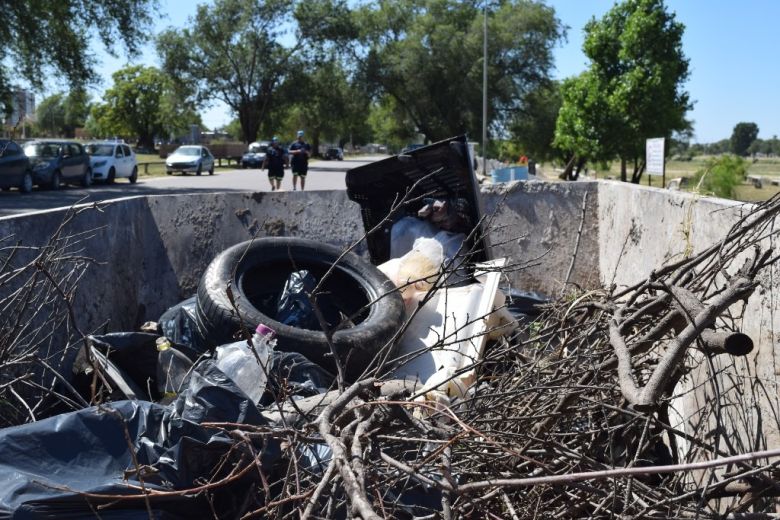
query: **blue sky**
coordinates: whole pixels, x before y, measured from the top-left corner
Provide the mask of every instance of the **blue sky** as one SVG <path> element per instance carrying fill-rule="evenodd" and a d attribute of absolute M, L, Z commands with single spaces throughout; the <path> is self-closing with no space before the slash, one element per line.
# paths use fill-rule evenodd
<path fill-rule="evenodd" d="M 780 133 L 780 103 L 776 94 L 780 80 L 780 68 L 775 61 L 775 50 L 780 39 L 780 2 L 765 0 L 747 0 L 740 2 L 721 0 L 667 0 L 667 6 L 686 27 L 682 48 L 690 61 L 690 77 L 685 87 L 695 104 L 688 117 L 694 121 L 695 141 L 710 142 L 729 137 L 734 126 L 740 121 L 755 122 L 760 129 L 759 138 L 769 138 Z M 582 52 L 583 26 L 594 16 L 599 18 L 614 5 L 614 0 L 547 0 L 568 30 L 568 40 L 555 49 L 556 79 L 575 75 L 587 68 L 587 60 Z M 155 30 L 159 31 L 168 26 L 183 26 L 196 9 L 197 0 L 160 0 L 160 11 L 155 18 Z M 126 56 L 115 60 L 100 52 L 100 75 L 105 78 L 103 88 L 110 86 L 110 74 L 127 64 Z M 217 104 L 203 112 L 204 123 L 211 127 L 221 126 L 232 118 L 224 106 Z M 157 59 L 151 45 L 135 62 L 156 65 Z M 96 97 L 102 92 L 100 88 L 95 91 Z"/>

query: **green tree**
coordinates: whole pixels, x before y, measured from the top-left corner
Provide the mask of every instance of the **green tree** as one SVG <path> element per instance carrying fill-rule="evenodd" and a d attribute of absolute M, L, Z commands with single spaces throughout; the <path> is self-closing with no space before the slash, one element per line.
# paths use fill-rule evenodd
<path fill-rule="evenodd" d="M 137 146 L 148 149 L 154 149 L 154 136 L 182 133 L 187 130 L 190 124 L 201 124 L 200 119 L 192 106 L 178 99 L 172 83 L 167 76 L 155 67 L 130 66 L 113 73 L 114 85 L 105 92 L 103 103 L 92 106 L 88 128 L 92 134 L 98 137 L 105 137 L 119 135 L 137 138 Z"/>
<path fill-rule="evenodd" d="M 735 189 L 747 176 L 748 163 L 742 158 L 735 155 L 724 155 L 719 157 L 710 159 L 706 162 L 705 167 L 697 172 L 694 177 L 694 183 L 700 193 L 712 195 L 723 198 L 734 198 L 736 194 Z"/>
<path fill-rule="evenodd" d="M 49 96 L 41 101 L 36 108 L 36 129 L 41 135 L 74 138 L 76 129 L 84 126 L 87 117 L 89 113 L 89 101 L 86 91 L 82 88 L 76 88 L 67 94 L 59 93 Z"/>
<path fill-rule="evenodd" d="M 691 124 L 684 118 L 691 105 L 688 94 L 682 88 L 688 76 L 688 62 L 682 51 L 683 24 L 676 21 L 674 14 L 668 12 L 663 0 L 627 0 L 616 5 L 600 20 L 591 20 L 585 27 L 586 36 L 583 49 L 590 62 L 588 70 L 579 76 L 565 81 L 562 86 L 562 106 L 556 126 L 556 145 L 578 157 L 598 161 L 621 159 L 621 180 L 627 180 L 627 163 L 632 165 L 631 182 L 639 182 L 644 169 L 645 139 L 653 137 L 671 137 L 673 132 L 687 130 Z"/>
<path fill-rule="evenodd" d="M 189 21 L 189 28 L 165 31 L 157 38 L 157 49 L 163 60 L 163 68 L 176 82 L 177 86 L 198 104 L 221 99 L 238 117 L 245 143 L 256 139 L 262 123 L 266 121 L 280 87 L 299 64 L 311 58 L 309 54 L 321 49 L 313 44 L 327 38 L 336 38 L 342 29 L 346 5 L 328 0 L 312 0 L 300 4 L 293 0 L 217 0 L 211 5 L 199 5 L 196 16 Z M 287 46 L 279 42 L 290 40 L 283 37 L 290 31 L 294 31 L 294 42 Z"/>
<path fill-rule="evenodd" d="M 394 2 L 381 2 L 362 5 L 355 12 L 356 25 L 361 28 L 361 46 L 357 47 L 361 75 L 377 95 L 392 97 L 400 123 L 412 121 L 412 131 L 420 133 L 430 142 L 462 133 L 481 136 L 482 116 L 483 31 L 482 0 L 403 0 Z M 553 65 L 552 50 L 563 35 L 563 29 L 552 8 L 540 2 L 525 0 L 507 0 L 490 5 L 488 20 L 488 95 L 490 130 L 492 134 L 503 133 L 513 118 L 523 109 L 527 94 L 546 84 Z"/>
<path fill-rule="evenodd" d="M 759 128 L 755 123 L 749 122 L 740 122 L 734 127 L 730 141 L 730 148 L 731 152 L 742 157 L 748 155 L 748 150 L 750 146 L 757 138 L 759 132 Z"/>
<path fill-rule="evenodd" d="M 116 42 L 122 42 L 128 53 L 135 54 L 146 36 L 151 19 L 150 13 L 157 2 L 153 0 L 37 0 L 33 1 L 3 1 L 0 5 L 0 54 L 3 58 L 0 62 L 0 109 L 4 103 L 6 113 L 10 110 L 11 79 L 24 79 L 37 89 L 41 89 L 45 77 L 51 72 L 75 86 L 98 80 L 94 69 L 95 57 L 90 48 L 91 37 L 97 33 L 111 55 L 116 55 Z"/>
<path fill-rule="evenodd" d="M 320 61 L 314 66 L 308 66 L 299 62 L 294 73 L 292 73 L 279 90 L 278 102 L 270 120 L 277 122 L 277 128 L 285 135 L 293 136 L 296 129 L 305 129 L 307 137 L 316 153 L 321 142 L 338 143 L 341 147 L 348 142 L 365 143 L 371 135 L 366 116 L 369 110 L 370 99 L 359 83 L 352 79 L 340 61 L 331 56 L 327 61 Z"/>
<path fill-rule="evenodd" d="M 40 135 L 51 137 L 60 136 L 65 123 L 65 109 L 63 101 L 64 95 L 60 93 L 45 97 L 36 107 L 36 130 Z"/>
<path fill-rule="evenodd" d="M 553 145 L 556 123 L 562 102 L 559 82 L 552 82 L 547 86 L 542 86 L 528 95 L 525 100 L 523 106 L 513 118 L 510 127 L 511 139 L 521 153 L 540 161 L 551 160 L 560 157 L 560 152 Z"/>

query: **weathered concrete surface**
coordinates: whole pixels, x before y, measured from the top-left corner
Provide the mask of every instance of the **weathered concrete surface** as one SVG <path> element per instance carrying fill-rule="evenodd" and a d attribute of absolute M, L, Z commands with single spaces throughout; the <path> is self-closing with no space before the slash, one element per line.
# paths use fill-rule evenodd
<path fill-rule="evenodd" d="M 174 267 L 178 288 L 176 295 L 181 299 L 195 293 L 199 279 L 210 261 L 220 252 L 228 247 L 253 237 L 286 236 L 313 239 L 344 248 L 360 240 L 364 233 L 358 205 L 349 200 L 345 191 L 310 191 L 306 192 L 248 193 L 224 193 L 183 196 L 148 197 L 150 212 L 159 232 L 167 260 Z M 360 244 L 354 251 L 359 254 L 365 253 L 365 244 Z"/>
<path fill-rule="evenodd" d="M 698 253 L 724 238 L 730 228 L 754 207 L 732 201 L 700 197 L 695 195 L 606 181 L 599 184 L 599 257 L 602 282 L 607 285 L 629 286 L 647 277 L 650 272 L 666 263 Z M 686 430 L 702 435 L 713 435 L 707 425 L 695 425 L 696 410 L 709 410 L 720 394 L 722 403 L 728 403 L 720 412 L 729 431 L 723 433 L 737 450 L 744 452 L 780 446 L 780 397 L 778 358 L 775 346 L 780 328 L 780 303 L 775 295 L 778 288 L 777 267 L 773 267 L 760 279 L 762 286 L 753 294 L 745 308 L 740 303 L 732 308 L 732 313 L 737 316 L 744 312 L 740 330 L 754 340 L 754 349 L 747 357 L 716 356 L 711 366 L 702 355 L 694 356 L 699 365 L 679 389 L 682 397 L 675 402 L 676 411 L 687 418 Z M 776 245 L 773 239 L 767 239 L 762 246 Z M 714 379 L 710 377 L 714 372 L 721 375 Z M 735 262 L 735 270 L 742 263 Z"/>
<path fill-rule="evenodd" d="M 561 293 L 571 266 L 569 282 L 586 289 L 597 287 L 599 283 L 598 200 L 598 182 L 567 183 L 516 182 L 483 188 L 483 199 L 495 257 L 507 256 L 512 264 L 518 267 L 507 276 L 514 287 L 524 290 L 533 290 L 556 296 Z"/>

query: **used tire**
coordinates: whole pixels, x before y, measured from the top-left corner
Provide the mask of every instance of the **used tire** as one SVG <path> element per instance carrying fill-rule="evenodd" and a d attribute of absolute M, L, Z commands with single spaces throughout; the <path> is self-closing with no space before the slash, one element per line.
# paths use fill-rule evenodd
<path fill-rule="evenodd" d="M 357 379 L 375 360 L 398 330 L 404 320 L 404 306 L 400 295 L 391 281 L 374 266 L 351 252 L 339 260 L 342 251 L 336 247 L 305 239 L 274 237 L 241 243 L 224 251 L 213 260 L 200 281 L 197 294 L 197 315 L 199 334 L 210 348 L 233 341 L 242 326 L 251 330 L 259 323 L 264 323 L 277 331 L 277 350 L 301 353 L 315 363 L 335 373 L 335 365 L 324 333 L 319 330 L 309 330 L 282 324 L 274 319 L 278 297 L 289 274 L 306 268 L 318 281 L 338 259 L 336 266 L 323 285 L 323 296 L 318 303 L 331 328 L 345 315 L 354 317 L 351 327 L 338 330 L 333 336 L 334 347 L 349 380 Z M 238 310 L 238 314 L 226 295 L 230 286 Z M 369 302 L 375 302 L 366 309 Z"/>
<path fill-rule="evenodd" d="M 108 175 L 106 181 L 107 184 L 114 184 L 116 177 L 116 172 L 114 167 L 111 167 L 108 173 Z"/>
<path fill-rule="evenodd" d="M 132 171 L 130 178 L 129 176 L 129 182 L 134 185 L 137 181 L 138 177 L 138 171 L 137 167 L 134 167 Z"/>

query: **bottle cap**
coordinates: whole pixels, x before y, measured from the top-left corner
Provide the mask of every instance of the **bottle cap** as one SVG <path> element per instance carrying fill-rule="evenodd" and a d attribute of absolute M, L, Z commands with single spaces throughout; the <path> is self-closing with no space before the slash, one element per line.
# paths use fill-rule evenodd
<path fill-rule="evenodd" d="M 156 343 L 156 347 L 158 351 L 162 351 L 166 350 L 171 347 L 171 344 L 167 337 L 162 336 L 162 337 L 157 338 Z"/>
<path fill-rule="evenodd" d="M 264 324 L 261 323 L 257 325 L 256 332 L 261 335 L 266 336 L 267 336 L 271 339 L 275 337 L 276 333 L 273 329 L 269 327 Z"/>

